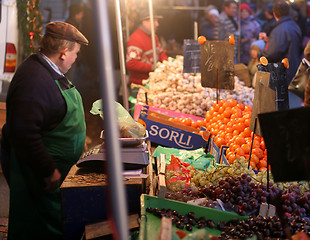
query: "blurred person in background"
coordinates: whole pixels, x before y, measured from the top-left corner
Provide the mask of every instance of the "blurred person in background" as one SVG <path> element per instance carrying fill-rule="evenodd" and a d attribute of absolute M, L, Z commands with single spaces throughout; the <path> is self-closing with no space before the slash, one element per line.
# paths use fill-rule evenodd
<path fill-rule="evenodd" d="M 219 16 L 219 12 L 215 6 L 213 5 L 209 5 L 204 11 L 204 16 L 200 19 L 199 24 L 199 35 L 205 36 L 207 40 L 214 40 L 214 33 L 213 35 L 215 25 L 217 24 Z"/>
<path fill-rule="evenodd" d="M 126 62 L 126 66 L 129 72 L 129 82 L 135 84 L 144 85 L 145 81 L 149 78 L 149 72 L 152 72 L 154 69 L 154 62 L 152 41 L 151 34 L 151 22 L 148 9 L 142 9 L 139 16 L 141 24 L 136 30 L 130 37 L 127 44 Z M 157 60 L 160 61 L 167 60 L 168 58 L 164 52 L 159 42 L 158 36 L 155 33 L 156 48 Z M 155 32 L 159 25 L 158 20 L 161 16 L 154 14 L 154 26 Z M 136 97 L 138 92 L 138 88 L 131 88 L 131 96 Z"/>
<path fill-rule="evenodd" d="M 228 0 L 223 2 L 223 9 L 219 17 L 219 19 L 216 25 L 215 26 L 213 34 L 214 34 L 214 39 L 216 40 L 227 41 L 229 40 L 229 36 L 233 34 L 236 42 L 238 42 L 238 24 L 235 18 L 238 10 L 236 2 L 232 0 Z M 237 44 L 235 44 L 234 47 L 235 63 L 237 63 L 237 59 L 238 53 Z"/>
<path fill-rule="evenodd" d="M 69 16 L 66 22 L 72 25 L 78 29 L 80 31 L 81 31 L 82 25 L 82 21 L 84 16 L 83 5 L 79 4 L 71 4 L 69 8 Z M 77 64 L 79 64 L 79 57 L 76 62 L 71 66 L 70 70 L 66 73 L 66 77 L 72 81 L 72 82 L 76 82 L 74 81 L 74 77 L 76 70 Z"/>
<path fill-rule="evenodd" d="M 267 2 L 266 5 L 265 12 L 264 10 L 265 19 L 266 19 L 262 26 L 262 32 L 264 32 L 268 35 L 267 36 L 269 35 L 271 31 L 274 27 L 277 21 L 276 20 L 274 17 L 273 13 L 273 9 L 274 3 L 272 2 Z"/>
<path fill-rule="evenodd" d="M 252 12 L 248 4 L 244 3 L 240 6 L 241 30 L 241 35 L 240 56 L 240 62 L 247 65 L 251 58 L 250 53 L 251 43 L 258 39 L 258 37 L 260 30 L 260 26 L 252 14 Z"/>
<path fill-rule="evenodd" d="M 10 188 L 10 201 L 8 235 L 8 239 L 39 240 L 59 240 L 63 238 L 60 185 L 73 165 L 77 162 L 83 152 L 85 144 L 86 130 L 84 111 L 81 96 L 75 87 L 64 75 L 75 61 L 81 45 L 88 45 L 88 40 L 74 26 L 63 22 L 50 22 L 46 27 L 45 34 L 41 40 L 39 52 L 28 57 L 18 68 L 10 84 L 6 101 L 6 107 L 7 113 L 6 122 L 2 129 L 1 152 L 9 153 L 6 158 L 1 157 L 1 163 Z"/>
<path fill-rule="evenodd" d="M 256 72 L 258 71 L 257 66 L 260 64 L 259 59 L 262 55 L 262 51 L 264 50 L 265 46 L 265 42 L 262 40 L 258 40 L 251 43 L 250 53 L 251 59 L 248 63 L 248 69 L 252 82 L 252 86 L 255 87 L 255 82 L 253 82 L 253 78 L 254 78 Z"/>
<path fill-rule="evenodd" d="M 270 63 L 274 63 L 281 62 L 284 58 L 288 58 L 289 62 L 289 67 L 287 70 L 287 88 L 289 84 L 294 77 L 300 63 L 301 58 L 302 42 L 302 35 L 299 27 L 294 20 L 290 17 L 290 7 L 287 3 L 282 1 L 279 1 L 274 5 L 273 10 L 274 16 L 277 22 L 274 27 L 269 36 L 265 32 L 261 32 L 258 37 L 266 42 L 266 46 L 262 54 L 267 58 Z M 290 108 L 300 107 L 301 103 L 301 99 L 294 94 L 289 91 L 289 100 Z"/>
<path fill-rule="evenodd" d="M 308 79 L 305 91 L 304 106 L 305 107 L 310 107 L 310 80 L 309 71 L 308 73 Z M 304 50 L 304 55 L 306 59 L 310 62 L 310 42 L 309 40 Z"/>

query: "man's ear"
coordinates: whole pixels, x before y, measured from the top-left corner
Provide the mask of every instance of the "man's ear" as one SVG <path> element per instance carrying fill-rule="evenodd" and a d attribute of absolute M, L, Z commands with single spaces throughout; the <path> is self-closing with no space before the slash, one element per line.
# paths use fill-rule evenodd
<path fill-rule="evenodd" d="M 60 53 L 60 59 L 63 60 L 65 59 L 67 51 L 68 51 L 68 48 L 65 48 L 61 50 Z"/>

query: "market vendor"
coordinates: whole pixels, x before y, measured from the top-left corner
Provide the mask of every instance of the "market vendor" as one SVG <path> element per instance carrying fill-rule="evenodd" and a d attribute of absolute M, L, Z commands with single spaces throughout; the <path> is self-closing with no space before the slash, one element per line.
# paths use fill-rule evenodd
<path fill-rule="evenodd" d="M 6 104 L 7 115 L 6 122 L 2 130 L 2 152 L 8 152 L 9 158 L 1 158 L 4 173 L 8 178 L 10 190 L 10 203 L 8 233 L 8 239 L 49 239 L 53 240 L 62 239 L 62 229 L 60 185 L 70 169 L 77 161 L 82 154 L 85 144 L 86 129 L 84 113 L 81 96 L 77 90 L 64 75 L 75 61 L 81 45 L 88 45 L 88 40 L 74 26 L 63 22 L 52 22 L 47 24 L 45 34 L 41 40 L 39 52 L 28 57 L 17 70 L 9 87 Z"/>
<path fill-rule="evenodd" d="M 149 72 L 154 71 L 154 63 L 151 33 L 151 22 L 148 9 L 144 9 L 140 11 L 140 17 L 141 25 L 136 30 L 130 37 L 127 44 L 126 62 L 126 66 L 129 71 L 130 77 L 129 83 L 143 84 L 142 80 L 147 80 L 149 77 Z M 157 58 L 159 62 L 160 61 L 167 60 L 168 58 L 161 47 L 159 41 L 158 37 L 155 33 Z M 162 17 L 154 14 L 154 26 L 155 32 L 159 25 L 158 19 Z M 136 91 L 135 95 L 138 93 Z"/>

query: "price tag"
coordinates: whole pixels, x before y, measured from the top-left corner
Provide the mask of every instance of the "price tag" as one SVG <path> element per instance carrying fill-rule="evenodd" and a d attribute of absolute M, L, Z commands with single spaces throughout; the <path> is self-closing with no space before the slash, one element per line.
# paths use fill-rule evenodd
<path fill-rule="evenodd" d="M 233 45 L 226 41 L 207 41 L 201 45 L 201 83 L 203 87 L 207 87 L 221 89 L 225 89 L 234 90 L 234 50 Z"/>
<path fill-rule="evenodd" d="M 184 58 L 183 63 L 183 73 L 200 73 L 201 50 L 201 45 L 197 42 L 199 41 L 192 39 L 184 39 L 184 47 L 183 54 Z"/>

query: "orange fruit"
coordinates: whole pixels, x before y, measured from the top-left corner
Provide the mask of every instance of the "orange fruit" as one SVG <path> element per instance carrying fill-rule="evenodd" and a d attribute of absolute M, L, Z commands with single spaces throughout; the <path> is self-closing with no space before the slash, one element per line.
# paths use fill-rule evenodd
<path fill-rule="evenodd" d="M 182 120 L 182 123 L 187 126 L 191 126 L 192 122 L 193 121 L 189 118 L 186 118 Z"/>
<path fill-rule="evenodd" d="M 289 62 L 288 58 L 284 58 L 282 61 L 283 64 L 286 69 L 290 68 L 289 67 Z"/>
<path fill-rule="evenodd" d="M 260 164 L 261 168 L 264 167 L 262 168 L 267 168 L 267 161 L 263 160 L 260 160 Z"/>
<path fill-rule="evenodd" d="M 233 45 L 235 44 L 235 41 L 234 36 L 232 33 L 229 37 L 229 43 Z"/>
<path fill-rule="evenodd" d="M 192 121 L 191 126 L 191 127 L 196 128 L 198 128 L 199 127 L 197 123 L 197 122 Z"/>
<path fill-rule="evenodd" d="M 252 154 L 254 154 L 260 159 L 262 159 L 264 157 L 264 153 L 262 149 L 260 148 L 253 148 L 252 150 Z"/>
<path fill-rule="evenodd" d="M 241 145 L 246 143 L 246 142 L 244 138 L 245 137 L 238 136 L 237 138 L 236 136 L 235 143 L 238 144 L 239 146 L 243 146 Z"/>
<path fill-rule="evenodd" d="M 227 160 L 229 164 L 233 164 L 233 162 L 234 162 L 236 158 L 235 154 L 232 153 L 232 154 L 227 157 Z"/>
<path fill-rule="evenodd" d="M 250 126 L 251 118 L 246 118 L 244 121 L 245 126 L 248 127 Z"/>
<path fill-rule="evenodd" d="M 237 105 L 238 103 L 236 100 L 232 99 L 231 99 L 227 101 L 230 107 L 233 107 Z"/>
<path fill-rule="evenodd" d="M 245 129 L 244 127 L 243 134 L 245 138 L 247 137 L 250 137 L 251 136 L 251 132 L 252 132 L 247 126 Z"/>
<path fill-rule="evenodd" d="M 240 103 L 239 102 L 236 106 L 243 111 L 245 109 L 245 105 Z"/>
<path fill-rule="evenodd" d="M 265 141 L 263 140 L 261 140 L 260 147 L 263 151 L 264 150 L 266 149 Z"/>
<path fill-rule="evenodd" d="M 251 160 L 250 165 L 253 169 L 256 169 L 257 168 L 255 163 L 252 161 Z"/>
<path fill-rule="evenodd" d="M 266 57 L 262 56 L 262 58 L 261 56 L 259 60 L 262 65 L 267 66 L 268 65 L 268 61 Z"/>
<path fill-rule="evenodd" d="M 205 36 L 200 36 L 198 37 L 198 41 L 200 44 L 204 44 L 207 40 Z"/>
<path fill-rule="evenodd" d="M 240 132 L 237 130 L 233 130 L 233 136 L 239 136 Z"/>
<path fill-rule="evenodd" d="M 241 147 L 243 150 L 245 154 L 249 153 L 251 148 L 249 144 L 244 143 L 244 144 L 241 145 Z"/>
<path fill-rule="evenodd" d="M 252 106 L 248 105 L 246 105 L 245 104 L 244 111 L 251 112 L 252 112 Z"/>
<path fill-rule="evenodd" d="M 260 146 L 260 142 L 258 140 L 254 140 L 253 143 L 253 148 L 259 148 Z"/>
<path fill-rule="evenodd" d="M 216 146 L 221 147 L 221 146 L 226 144 L 226 142 L 224 138 L 222 137 L 216 136 L 214 139 L 214 144 L 215 142 Z"/>
<path fill-rule="evenodd" d="M 245 154 L 242 148 L 240 147 L 238 147 L 235 151 L 236 154 L 242 156 L 246 155 Z"/>
<path fill-rule="evenodd" d="M 256 166 L 257 163 L 258 165 L 259 159 L 256 155 L 252 153 L 251 158 L 251 162 L 254 162 Z"/>

